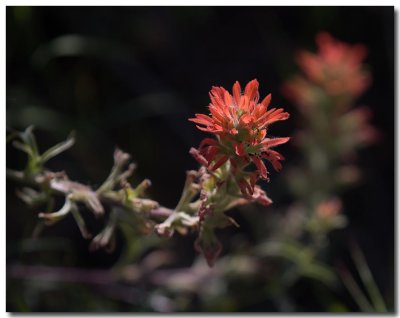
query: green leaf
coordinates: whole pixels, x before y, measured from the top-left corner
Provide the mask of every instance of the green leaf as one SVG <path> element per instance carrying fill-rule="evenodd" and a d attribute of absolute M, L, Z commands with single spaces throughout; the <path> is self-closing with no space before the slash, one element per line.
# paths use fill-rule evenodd
<path fill-rule="evenodd" d="M 323 264 L 315 262 L 314 262 L 310 264 L 309 264 L 304 268 L 303 269 L 302 274 L 307 277 L 315 279 L 319 281 L 323 282 L 328 285 L 332 285 L 336 282 L 336 277 L 332 271 L 329 267 Z"/>
<path fill-rule="evenodd" d="M 56 156 L 65 151 L 74 145 L 75 141 L 74 133 L 72 132 L 68 138 L 64 141 L 57 144 L 46 151 L 41 155 L 41 163 L 45 163 L 46 162 L 50 159 Z"/>
<path fill-rule="evenodd" d="M 65 202 L 62 208 L 59 210 L 55 212 L 49 213 L 39 213 L 39 218 L 43 219 L 46 224 L 47 225 L 51 225 L 59 221 L 65 217 L 71 210 L 73 208 L 72 204 L 73 204 L 71 200 L 68 198 L 66 198 Z"/>
<path fill-rule="evenodd" d="M 355 263 L 357 270 L 371 300 L 374 307 L 377 312 L 387 312 L 387 309 L 385 303 L 377 285 L 376 284 L 363 253 L 358 245 L 354 243 L 351 249 L 351 254 Z"/>
<path fill-rule="evenodd" d="M 33 157 L 34 155 L 32 150 L 30 146 L 29 148 L 29 145 L 22 143 L 16 140 L 11 144 L 15 147 L 15 148 L 24 152 L 28 154 L 28 156 Z"/>
<path fill-rule="evenodd" d="M 19 135 L 23 142 L 28 145 L 31 149 L 34 157 L 39 155 L 39 153 L 37 145 L 36 140 L 33 133 L 34 126 L 30 126 L 26 128 L 25 131 L 21 132 Z"/>
<path fill-rule="evenodd" d="M 301 267 L 303 267 L 311 263 L 313 256 L 313 254 L 311 250 L 305 246 L 293 241 L 271 241 L 262 244 L 257 247 L 256 250 L 257 253 L 262 256 L 281 257 L 291 261 Z"/>

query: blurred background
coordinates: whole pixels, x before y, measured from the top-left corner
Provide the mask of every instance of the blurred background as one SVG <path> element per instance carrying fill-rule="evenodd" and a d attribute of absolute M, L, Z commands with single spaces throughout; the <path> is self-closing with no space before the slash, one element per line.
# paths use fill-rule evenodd
<path fill-rule="evenodd" d="M 365 62 L 373 80 L 368 90 L 357 100 L 355 105 L 368 105 L 372 113 L 370 123 L 382 133 L 379 142 L 358 150 L 356 162 L 363 176 L 356 184 L 340 193 L 348 226 L 332 231 L 324 260 L 335 268 L 337 262 L 344 263 L 353 274 L 357 285 L 362 285 L 349 253 L 349 242 L 356 241 L 362 250 L 388 311 L 394 311 L 394 7 L 6 7 L 6 74 L 7 128 L 22 130 L 33 124 L 40 149 L 44 150 L 64 139 L 73 130 L 76 134 L 76 146 L 48 162 L 47 168 L 57 171 L 66 170 L 71 179 L 96 187 L 107 177 L 113 162 L 113 151 L 116 146 L 131 154 L 137 166 L 132 183 L 148 178 L 152 181 L 148 196 L 173 209 L 179 199 L 187 169 L 197 169 L 198 164 L 188 153 L 190 147 L 198 145 L 205 135 L 186 119 L 197 113 L 204 113 L 209 102 L 208 92 L 213 85 L 222 86 L 229 90 L 237 79 L 243 84 L 255 78 L 259 80 L 261 97 L 272 92 L 272 106 L 282 107 L 292 115 L 289 120 L 275 124 L 271 131 L 274 136 L 293 136 L 302 124 L 302 118 L 294 104 L 282 94 L 282 83 L 300 71 L 293 58 L 299 49 L 316 50 L 315 35 L 325 30 L 339 40 L 350 43 L 362 43 L 369 49 Z M 153 235 L 144 238 L 132 236 L 118 229 L 116 249 L 112 253 L 102 250 L 92 252 L 88 250 L 89 242 L 81 237 L 78 227 L 70 217 L 44 230 L 38 239 L 29 238 L 37 221 L 37 209 L 30 209 L 14 195 L 17 184 L 7 179 L 7 311 L 264 311 L 361 311 L 344 284 L 329 288 L 317 280 L 301 276 L 283 291 L 279 283 L 288 265 L 272 257 L 263 259 L 263 266 L 256 267 L 245 258 L 234 261 L 228 257 L 247 254 L 245 249 L 269 240 L 275 220 L 282 218 L 295 199 L 287 185 L 287 171 L 300 160 L 298 150 L 292 142 L 279 148 L 286 159 L 282 173 L 270 172 L 271 183 L 261 184 L 275 203 L 267 208 L 252 205 L 229 213 L 241 226 L 223 229 L 217 234 L 224 246 L 219 267 L 208 269 L 193 250 L 195 235 L 175 236 L 171 240 L 160 239 Z M 26 156 L 7 144 L 7 168 L 19 169 L 25 164 Z M 105 223 L 88 213 L 83 216 L 93 232 L 99 231 Z M 222 270 L 230 267 L 244 269 L 240 275 Z M 120 270 L 115 278 L 115 264 Z"/>

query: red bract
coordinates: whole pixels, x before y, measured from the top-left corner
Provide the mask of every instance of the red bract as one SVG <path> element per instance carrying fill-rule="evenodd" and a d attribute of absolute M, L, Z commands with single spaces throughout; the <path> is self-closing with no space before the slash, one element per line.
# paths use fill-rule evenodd
<path fill-rule="evenodd" d="M 316 40 L 318 47 L 318 54 L 313 54 L 306 51 L 299 52 L 297 59 L 298 63 L 310 80 L 324 87 L 325 90 L 332 95 L 349 94 L 355 97 L 364 92 L 370 82 L 370 75 L 362 69 L 362 62 L 366 55 L 366 49 L 363 45 L 357 44 L 352 46 L 334 39 L 329 33 L 322 32 L 317 35 Z"/>
<path fill-rule="evenodd" d="M 268 159 L 276 170 L 281 170 L 280 160 L 284 159 L 282 155 L 270 148 L 287 142 L 290 138 L 270 138 L 266 137 L 269 125 L 275 122 L 288 119 L 290 115 L 281 108 L 274 108 L 268 109 L 271 99 L 271 93 L 259 103 L 258 81 L 254 79 L 247 84 L 243 93 L 238 81 L 233 86 L 233 95 L 222 87 L 212 87 L 210 94 L 211 102 L 209 106 L 210 115 L 196 114 L 196 117 L 188 120 L 195 122 L 200 130 L 214 134 L 217 139 L 206 138 L 202 141 L 198 149 L 192 148 L 190 152 L 198 162 L 211 170 L 216 170 L 229 160 L 231 164 L 231 170 L 235 176 L 238 172 L 238 184 L 244 194 L 253 194 L 255 182 L 258 178 L 267 179 L 268 175 L 267 169 L 262 159 Z M 254 173 L 244 173 L 243 168 L 253 161 L 258 170 Z"/>

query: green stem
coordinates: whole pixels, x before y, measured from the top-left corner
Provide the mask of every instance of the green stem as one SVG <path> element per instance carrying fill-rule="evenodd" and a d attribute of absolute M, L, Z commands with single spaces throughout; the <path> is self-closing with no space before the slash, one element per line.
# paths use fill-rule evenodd
<path fill-rule="evenodd" d="M 348 290 L 359 307 L 363 312 L 374 312 L 374 310 L 372 306 L 367 299 L 361 290 L 348 270 L 344 268 L 343 267 L 340 271 L 339 269 L 339 275 L 340 275 L 345 286 Z"/>
<path fill-rule="evenodd" d="M 78 209 L 78 208 L 74 202 L 72 205 L 71 212 L 77 224 L 82 235 L 85 239 L 87 239 L 91 238 L 91 234 L 88 231 L 85 222 Z"/>
<path fill-rule="evenodd" d="M 187 174 L 184 186 L 181 197 L 175 209 L 177 212 L 185 210 L 185 206 L 191 201 L 198 192 L 193 186 L 193 182 L 195 177 L 195 173 L 191 171 L 190 170 Z"/>
<path fill-rule="evenodd" d="M 355 243 L 352 248 L 351 253 L 357 269 L 371 299 L 376 311 L 381 312 L 387 312 L 387 308 L 376 284 L 374 280 L 365 258 L 359 247 Z"/>

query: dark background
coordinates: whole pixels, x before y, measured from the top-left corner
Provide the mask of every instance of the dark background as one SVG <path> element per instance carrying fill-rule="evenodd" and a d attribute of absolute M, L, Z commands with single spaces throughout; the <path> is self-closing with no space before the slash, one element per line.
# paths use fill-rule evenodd
<path fill-rule="evenodd" d="M 346 192 L 343 197 L 350 224 L 347 236 L 357 240 L 363 249 L 378 285 L 388 299 L 393 299 L 394 282 L 394 7 L 7 7 L 6 64 L 7 86 L 7 128 L 23 129 L 33 123 L 42 150 L 64 139 L 72 129 L 76 132 L 77 142 L 71 150 L 48 163 L 49 169 L 66 170 L 71 179 L 97 186 L 107 177 L 112 164 L 112 154 L 116 144 L 131 155 L 138 166 L 134 180 L 149 178 L 153 184 L 148 193 L 154 199 L 169 207 L 176 206 L 187 170 L 196 168 L 197 164 L 188 153 L 190 147 L 197 146 L 204 135 L 186 120 L 197 112 L 205 112 L 209 101 L 208 92 L 213 84 L 229 89 L 237 79 L 243 84 L 256 77 L 260 83 L 260 96 L 272 93 L 272 104 L 284 108 L 292 114 L 290 120 L 277 124 L 272 132 L 277 136 L 293 135 L 298 125 L 296 108 L 280 94 L 283 82 L 299 70 L 292 59 L 298 49 L 315 50 L 315 35 L 323 29 L 344 42 L 366 44 L 369 53 L 366 60 L 373 78 L 372 87 L 359 99 L 358 104 L 370 106 L 373 113 L 372 123 L 382 132 L 383 138 L 378 144 L 360 151 L 358 162 L 364 173 L 364 179 L 358 186 Z M 7 264 L 40 262 L 14 250 L 20 240 L 29 236 L 37 216 L 15 197 L 15 184 L 7 181 Z M 109 268 L 117 258 L 119 249 L 111 255 L 100 252 L 91 253 L 87 251 L 88 242 L 83 241 L 73 221 L 66 220 L 44 232 L 44 237 L 67 237 L 75 248 L 73 265 L 91 268 Z M 7 145 L 7 168 L 22 168 L 25 157 Z M 282 190 L 272 188 L 267 192 L 279 206 L 289 204 L 292 198 Z M 288 165 L 295 161 L 293 145 L 288 144 L 283 151 Z M 192 240 L 179 245 L 193 258 Z M 8 297 L 8 311 L 18 308 L 12 297 Z M 58 259 L 47 257 L 47 264 L 58 264 Z M 102 226 L 91 220 L 91 227 Z M 311 301 L 306 309 L 313 310 Z M 246 231 L 245 224 L 240 231 Z"/>

